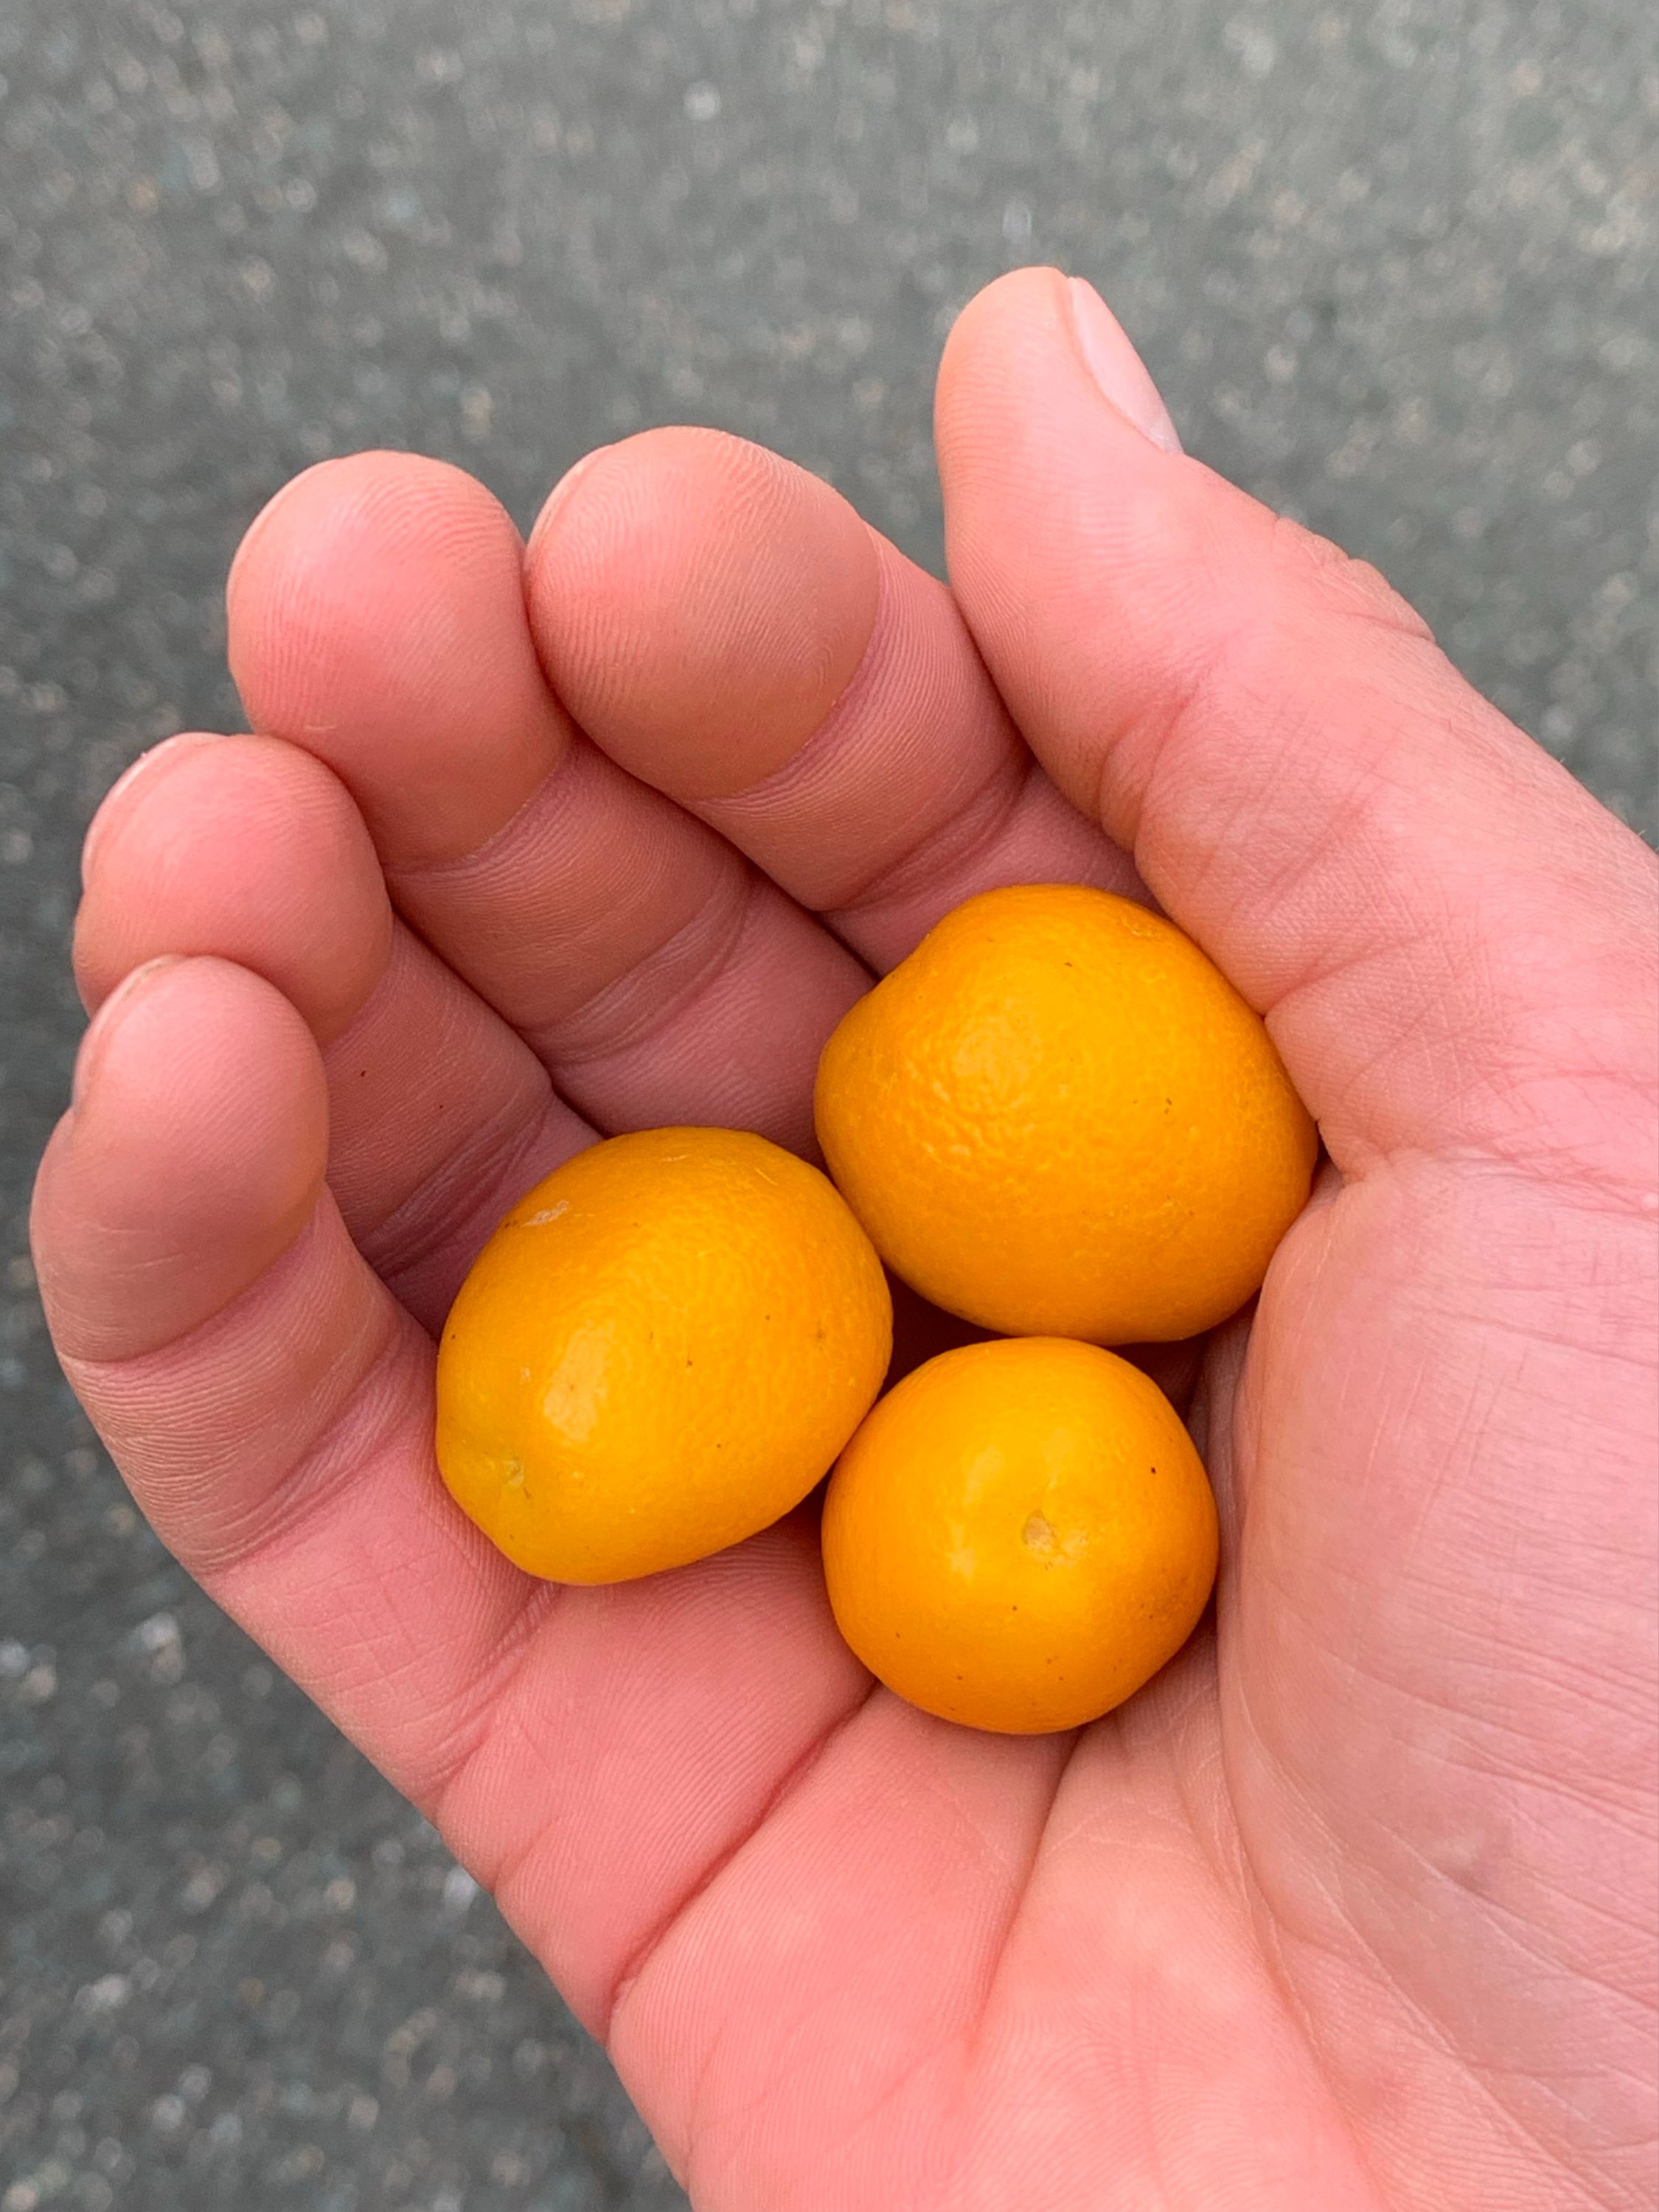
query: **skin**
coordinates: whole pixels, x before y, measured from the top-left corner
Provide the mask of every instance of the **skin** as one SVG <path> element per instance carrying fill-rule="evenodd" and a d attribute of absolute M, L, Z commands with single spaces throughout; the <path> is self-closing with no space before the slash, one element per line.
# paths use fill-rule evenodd
<path fill-rule="evenodd" d="M 913 569 L 824 487 L 757 449 L 707 432 L 655 431 L 591 457 L 555 494 L 526 552 L 487 493 L 447 467 L 384 454 L 323 465 L 291 485 L 252 528 L 230 580 L 231 658 L 258 738 L 174 739 L 116 787 L 89 839 L 76 965 L 94 1017 L 36 1197 L 39 1270 L 64 1363 L 148 1516 L 193 1572 L 437 1823 L 608 2048 L 676 2169 L 706 2212 L 1636 2212 L 1654 2198 L 1656 995 L 1653 856 L 1459 678 L 1383 582 L 1142 432 L 1157 403 L 1120 333 L 1093 329 L 1128 414 L 1103 397 L 1080 353 L 1063 278 L 1033 270 L 981 294 L 948 343 L 938 398 L 951 590 Z M 1074 1737 L 999 1740 L 931 1721 L 872 1686 L 832 1632 L 806 1519 L 674 1576 L 607 1591 L 532 1584 L 489 1550 L 447 1502 L 430 1460 L 432 1330 L 494 1218 L 596 1128 L 729 1120 L 806 1148 L 813 1058 L 844 1006 L 967 892 L 1011 879 L 1133 885 L 1137 875 L 1265 1015 L 1331 1157 L 1254 1310 L 1203 1346 L 1191 1417 L 1219 1494 L 1224 1559 L 1213 1622 L 1128 1706 Z"/>

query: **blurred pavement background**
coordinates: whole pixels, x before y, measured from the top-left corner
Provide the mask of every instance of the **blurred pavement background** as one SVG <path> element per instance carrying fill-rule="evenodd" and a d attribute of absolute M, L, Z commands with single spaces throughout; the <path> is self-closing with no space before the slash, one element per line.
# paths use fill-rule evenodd
<path fill-rule="evenodd" d="M 317 457 L 374 443 L 424 448 L 472 467 L 527 524 L 550 482 L 588 446 L 663 420 L 711 421 L 770 441 L 831 478 L 923 562 L 939 562 L 928 397 L 939 341 L 963 299 L 1006 265 L 1050 258 L 1096 279 L 1143 348 L 1193 451 L 1382 567 L 1423 609 L 1465 671 L 1629 819 L 1654 834 L 1659 433 L 1659 33 L 1649 0 L 466 0 L 0 1 L 0 2210 L 314 2212 L 653 2212 L 682 2202 L 611 2074 L 441 1845 L 168 1563 L 133 1513 L 57 1374 L 33 1298 L 24 1220 L 32 1164 L 64 1096 L 80 1018 L 64 961 L 82 829 L 100 793 L 137 750 L 181 726 L 239 722 L 222 661 L 221 581 L 239 533 L 282 481 Z"/>

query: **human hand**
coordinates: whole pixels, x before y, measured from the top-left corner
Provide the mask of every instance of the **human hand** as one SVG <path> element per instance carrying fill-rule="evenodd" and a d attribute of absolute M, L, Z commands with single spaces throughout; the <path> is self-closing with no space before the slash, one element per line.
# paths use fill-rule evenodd
<path fill-rule="evenodd" d="M 1063 279 L 1026 270 L 979 297 L 947 347 L 938 414 L 954 597 L 875 540 L 833 492 L 759 450 L 709 433 L 653 432 L 600 453 L 558 488 L 524 558 L 507 517 L 457 471 L 381 454 L 311 471 L 255 524 L 231 580 L 231 659 L 258 738 L 173 740 L 108 799 L 89 840 L 76 962 L 94 1017 L 36 1195 L 38 1267 L 64 1364 L 150 1519 L 190 1569 L 441 1828 L 611 2053 L 673 2165 L 707 2212 L 1431 2212 L 1647 2207 L 1653 2194 L 1655 970 L 1653 856 L 1460 680 L 1382 582 L 1170 450 L 1145 374 L 1089 295 L 1078 302 L 1119 404 L 1091 380 Z M 432 1464 L 430 1332 L 498 1212 L 597 1129 L 710 1120 L 808 1146 L 815 1054 L 845 1006 L 951 905 L 995 881 L 1135 882 L 1149 889 L 1265 1014 L 1333 1161 L 1258 1302 L 1206 1346 L 1192 1413 L 1224 1519 L 1216 1622 L 1129 1705 L 1072 1738 L 994 1739 L 934 1722 L 871 1686 L 829 1620 L 808 1516 L 680 1573 L 604 1590 L 532 1584 L 459 1518 Z"/>

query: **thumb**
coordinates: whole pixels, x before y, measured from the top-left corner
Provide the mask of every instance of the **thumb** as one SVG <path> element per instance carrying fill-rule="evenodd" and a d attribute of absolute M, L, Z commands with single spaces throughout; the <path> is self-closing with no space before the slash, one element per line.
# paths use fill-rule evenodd
<path fill-rule="evenodd" d="M 1339 1164 L 1350 1172 L 1397 1148 L 1486 1152 L 1626 1180 L 1646 1170 L 1638 1100 L 1651 1084 L 1653 855 L 1455 673 L 1417 617 L 1376 574 L 1183 456 L 1151 379 L 1096 293 L 1049 269 L 1005 276 L 971 301 L 951 333 L 940 372 L 936 421 L 952 586 L 1002 695 L 1050 775 L 1133 854 L 1152 892 L 1262 1012 Z"/>

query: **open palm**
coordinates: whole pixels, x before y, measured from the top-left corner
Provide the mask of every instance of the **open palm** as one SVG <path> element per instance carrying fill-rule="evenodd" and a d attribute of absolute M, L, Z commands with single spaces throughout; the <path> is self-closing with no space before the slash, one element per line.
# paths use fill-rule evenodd
<path fill-rule="evenodd" d="M 173 740 L 117 789 L 89 839 L 77 963 L 95 1017 L 36 1198 L 39 1268 L 64 1364 L 149 1516 L 186 1564 L 439 1825 L 610 2050 L 675 2168 L 706 2212 L 1307 2212 L 1645 2207 L 1653 2200 L 1653 1723 L 1654 866 L 1644 848 L 1460 682 L 1383 585 L 1175 453 L 1142 370 L 1093 298 L 1029 270 L 981 295 L 946 350 L 939 416 L 953 590 L 910 567 L 820 483 L 713 433 L 656 432 L 601 452 L 564 482 L 525 552 L 501 510 L 457 471 L 383 454 L 312 471 L 255 525 L 231 580 L 232 660 L 258 737 Z M 611 1590 L 532 1584 L 487 1547 L 447 1502 L 431 1461 L 431 1338 L 473 1253 L 512 1196 L 599 1131 L 684 1121 L 742 1124 L 807 1150 L 815 1057 L 840 1012 L 947 908 L 990 883 L 1066 879 L 1133 888 L 1137 876 L 1266 1014 L 1332 1159 L 1259 1300 L 1204 1352 L 1192 1415 L 1222 1502 L 1224 1554 L 1214 1623 L 1129 1706 L 1075 1737 L 1000 1740 L 937 1723 L 872 1688 L 829 1620 L 808 1514 L 696 1568 Z"/>

